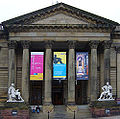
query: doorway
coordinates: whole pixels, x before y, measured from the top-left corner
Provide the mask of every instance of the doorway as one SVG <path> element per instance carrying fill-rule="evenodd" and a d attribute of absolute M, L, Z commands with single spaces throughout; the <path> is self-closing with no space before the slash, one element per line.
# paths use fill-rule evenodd
<path fill-rule="evenodd" d="M 53 105 L 63 105 L 64 103 L 64 92 L 63 81 L 60 81 L 56 80 L 52 82 L 52 101 Z"/>
<path fill-rule="evenodd" d="M 77 81 L 76 90 L 76 104 L 78 105 L 82 105 L 87 104 L 87 95 L 88 81 L 86 80 L 79 80 Z"/>
<path fill-rule="evenodd" d="M 30 104 L 33 105 L 42 105 L 42 86 L 43 82 L 41 81 L 30 81 Z"/>

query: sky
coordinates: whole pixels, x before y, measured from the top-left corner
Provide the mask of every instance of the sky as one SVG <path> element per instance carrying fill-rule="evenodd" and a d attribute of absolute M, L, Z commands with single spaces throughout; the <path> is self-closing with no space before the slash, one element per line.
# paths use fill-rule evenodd
<path fill-rule="evenodd" d="M 1 0 L 0 3 L 0 23 L 6 20 L 8 20 L 15 17 L 28 13 L 44 8 L 50 6 L 54 4 L 56 4 L 57 1 L 60 2 L 66 3 L 67 4 L 78 8 L 92 13 L 106 18 L 114 21 L 120 23 L 120 0 Z"/>

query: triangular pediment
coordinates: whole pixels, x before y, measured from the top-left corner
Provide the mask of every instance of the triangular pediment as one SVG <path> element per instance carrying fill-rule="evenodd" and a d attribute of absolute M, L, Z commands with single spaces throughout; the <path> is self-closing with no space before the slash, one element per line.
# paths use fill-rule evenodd
<path fill-rule="evenodd" d="M 91 13 L 77 8 L 71 6 L 63 3 L 59 3 L 54 5 L 53 5 L 49 7 L 32 12 L 18 17 L 8 20 L 2 23 L 4 25 L 22 25 L 39 24 L 87 24 L 104 25 L 118 25 L 118 23 L 102 17 Z"/>
<path fill-rule="evenodd" d="M 60 13 L 53 15 L 43 19 L 41 19 L 31 24 L 88 24 L 88 22 L 86 21 L 83 20 L 85 19 L 81 19 L 75 18 L 66 14 Z"/>

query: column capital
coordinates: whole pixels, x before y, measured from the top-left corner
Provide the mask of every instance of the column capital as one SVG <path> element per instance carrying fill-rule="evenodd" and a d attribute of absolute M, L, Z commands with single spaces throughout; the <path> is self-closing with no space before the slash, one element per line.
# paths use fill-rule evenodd
<path fill-rule="evenodd" d="M 69 49 L 75 49 L 76 41 L 70 41 L 69 39 L 68 44 Z"/>
<path fill-rule="evenodd" d="M 115 48 L 116 52 L 120 54 L 120 46 L 116 46 Z"/>
<path fill-rule="evenodd" d="M 54 43 L 54 41 L 52 40 L 49 40 L 45 41 L 45 48 L 47 49 L 51 49 Z"/>
<path fill-rule="evenodd" d="M 17 42 L 13 40 L 9 40 L 8 43 L 8 48 L 11 49 L 15 49 L 16 48 Z"/>
<path fill-rule="evenodd" d="M 110 40 L 108 41 L 103 41 L 102 46 L 103 44 L 104 49 L 109 49 L 111 47 L 112 41 Z"/>
<path fill-rule="evenodd" d="M 99 45 L 99 41 L 90 41 L 89 46 L 90 44 L 91 49 L 97 49 L 98 45 Z"/>
<path fill-rule="evenodd" d="M 23 49 L 29 49 L 30 45 L 30 41 L 26 40 L 22 41 L 21 42 L 21 43 L 23 47 Z"/>

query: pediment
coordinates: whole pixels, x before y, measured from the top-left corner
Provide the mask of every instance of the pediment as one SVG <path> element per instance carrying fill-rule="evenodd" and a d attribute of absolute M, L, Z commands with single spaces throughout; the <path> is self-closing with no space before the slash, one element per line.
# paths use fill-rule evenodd
<path fill-rule="evenodd" d="M 59 3 L 54 5 L 35 11 L 24 15 L 19 16 L 9 20 L 2 22 L 3 26 L 9 25 L 7 26 L 16 25 L 23 25 L 40 24 L 87 24 L 102 25 L 100 26 L 104 25 L 111 26 L 115 25 L 119 25 L 118 23 L 102 17 L 91 13 L 74 7 L 63 3 Z"/>
<path fill-rule="evenodd" d="M 74 18 L 74 17 L 61 13 L 60 13 L 53 15 L 43 19 L 37 21 L 32 24 L 88 24 L 88 22 L 83 20 L 83 19 Z"/>

